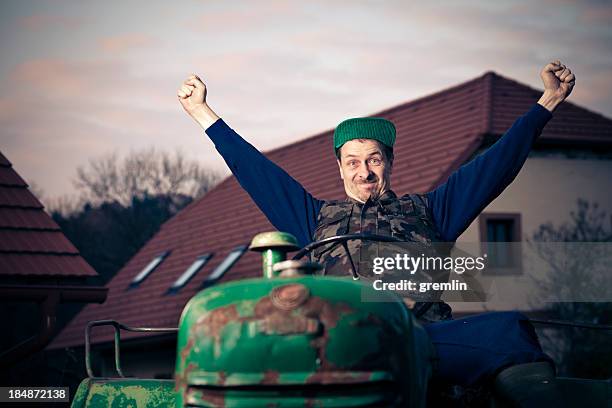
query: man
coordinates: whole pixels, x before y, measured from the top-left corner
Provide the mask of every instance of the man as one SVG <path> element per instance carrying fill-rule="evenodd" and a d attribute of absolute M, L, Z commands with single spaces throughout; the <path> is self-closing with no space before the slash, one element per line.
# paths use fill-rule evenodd
<path fill-rule="evenodd" d="M 526 159 L 533 142 L 550 119 L 555 108 L 569 96 L 575 83 L 575 75 L 558 60 L 545 65 L 540 74 L 545 87 L 542 97 L 526 114 L 518 119 L 502 138 L 484 153 L 452 174 L 446 183 L 425 194 L 409 194 L 398 198 L 391 189 L 390 181 L 393 165 L 393 145 L 396 137 L 394 124 L 381 118 L 355 118 L 342 122 L 334 131 L 334 145 L 339 171 L 348 198 L 343 201 L 322 201 L 313 197 L 295 180 L 251 146 L 218 117 L 206 102 L 206 86 L 195 74 L 186 79 L 178 91 L 178 98 L 184 109 L 207 133 L 241 185 L 277 229 L 292 233 L 302 245 L 333 235 L 348 233 L 373 233 L 392 236 L 430 246 L 437 242 L 454 242 L 480 212 L 515 178 Z M 552 361 L 542 352 L 533 329 L 524 316 L 516 312 L 490 313 L 453 321 L 450 309 L 445 303 L 425 299 L 414 307 L 415 314 L 422 320 L 439 356 L 438 379 L 469 387 L 495 380 L 497 392 L 521 406 L 561 406 L 555 382 Z M 352 242 L 349 249 L 360 277 L 371 274 L 372 253 L 390 248 L 380 243 Z M 316 251 L 313 258 L 326 265 L 327 274 L 346 274 L 347 264 L 340 248 L 332 247 Z"/>

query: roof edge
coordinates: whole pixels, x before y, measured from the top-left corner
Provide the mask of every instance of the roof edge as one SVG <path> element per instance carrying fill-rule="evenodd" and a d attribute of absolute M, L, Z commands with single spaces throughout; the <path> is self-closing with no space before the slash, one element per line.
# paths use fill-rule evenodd
<path fill-rule="evenodd" d="M 450 86 L 441 90 L 389 107 L 364 116 L 365 117 L 379 116 L 389 114 L 398 109 L 404 108 L 413 104 L 421 103 L 430 99 L 438 97 L 445 93 L 453 91 L 473 84 L 485 79 L 490 78 L 492 83 L 492 77 L 496 76 L 502 78 L 502 76 L 490 70 L 479 76 L 458 84 Z M 262 151 L 262 153 L 269 154 L 274 153 L 279 150 L 283 149 L 290 145 L 300 144 L 325 135 L 326 133 L 333 132 L 335 128 L 333 127 L 313 135 L 307 136 L 289 144 L 285 144 L 266 151 Z"/>
<path fill-rule="evenodd" d="M 475 135 L 473 140 L 463 152 L 449 165 L 443 173 L 441 173 L 440 177 L 433 182 L 429 189 L 430 191 L 448 179 L 452 173 L 464 163 L 478 150 L 482 143 L 484 139 L 485 134 L 481 133 Z"/>

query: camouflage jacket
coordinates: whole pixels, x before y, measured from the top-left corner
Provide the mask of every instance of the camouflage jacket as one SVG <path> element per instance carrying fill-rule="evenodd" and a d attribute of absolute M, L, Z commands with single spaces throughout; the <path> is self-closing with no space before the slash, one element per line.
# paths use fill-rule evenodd
<path fill-rule="evenodd" d="M 315 241 L 341 234 L 370 234 L 397 237 L 407 245 L 393 243 L 362 240 L 352 240 L 347 242 L 347 246 L 358 274 L 361 278 L 370 279 L 375 277 L 373 270 L 373 259 L 377 257 L 389 257 L 416 250 L 423 254 L 442 256 L 440 244 L 434 247 L 434 243 L 442 243 L 441 235 L 436 227 L 427 204 L 427 199 L 424 195 L 410 194 L 399 198 L 391 191 L 387 191 L 378 200 L 361 203 L 351 199 L 343 201 L 327 201 L 320 210 L 315 231 L 313 237 Z M 325 274 L 341 276 L 351 275 L 350 261 L 343 246 L 339 244 L 332 244 L 314 249 L 311 256 L 313 260 L 325 265 Z M 451 308 L 439 300 L 440 292 L 430 293 L 426 295 L 416 293 L 408 295 L 418 301 L 414 309 L 418 317 L 424 322 L 451 319 Z M 438 273 L 434 276 L 418 272 L 412 279 L 433 281 L 447 281 L 448 273 Z"/>

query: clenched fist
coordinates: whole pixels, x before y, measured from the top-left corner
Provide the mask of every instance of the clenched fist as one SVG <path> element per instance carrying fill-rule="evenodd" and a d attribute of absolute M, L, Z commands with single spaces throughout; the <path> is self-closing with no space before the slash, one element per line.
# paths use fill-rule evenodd
<path fill-rule="evenodd" d="M 197 75 L 191 74 L 181 85 L 177 93 L 179 100 L 185 111 L 191 115 L 196 109 L 205 103 L 206 97 L 206 87 Z"/>
<path fill-rule="evenodd" d="M 206 129 L 216 121 L 218 117 L 208 106 L 206 102 L 207 89 L 205 85 L 197 75 L 192 74 L 183 82 L 177 92 L 178 99 L 186 112 L 205 129 Z"/>
<path fill-rule="evenodd" d="M 558 60 L 554 60 L 545 66 L 540 73 L 544 86 L 544 94 L 540 100 L 539 103 L 550 111 L 553 111 L 559 103 L 563 102 L 570 94 L 575 84 L 575 76 L 569 68 L 568 68 Z"/>
<path fill-rule="evenodd" d="M 569 96 L 575 84 L 575 76 L 569 68 L 568 68 L 558 60 L 555 60 L 545 66 L 541 72 L 541 77 L 543 81 L 545 90 L 551 91 L 555 93 L 555 95 L 564 99 Z"/>

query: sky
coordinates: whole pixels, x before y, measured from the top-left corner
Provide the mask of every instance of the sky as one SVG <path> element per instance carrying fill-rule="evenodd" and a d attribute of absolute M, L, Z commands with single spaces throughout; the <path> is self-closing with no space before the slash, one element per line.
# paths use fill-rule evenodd
<path fill-rule="evenodd" d="M 578 77 L 570 101 L 612 118 L 612 2 L 552 0 L 528 1 L 309 1 L 117 1 L 0 1 L 0 149 L 20 174 L 43 194 L 43 201 L 74 193 L 75 170 L 90 160 L 111 153 L 122 154 L 151 147 L 167 151 L 181 150 L 186 156 L 227 175 L 225 164 L 201 129 L 183 111 L 175 95 L 179 85 L 193 72 L 207 83 L 209 105 L 235 130 L 262 151 L 279 147 L 329 129 L 347 117 L 364 116 L 466 81 L 490 70 L 541 90 L 539 71 L 549 61 L 559 57 Z"/>

